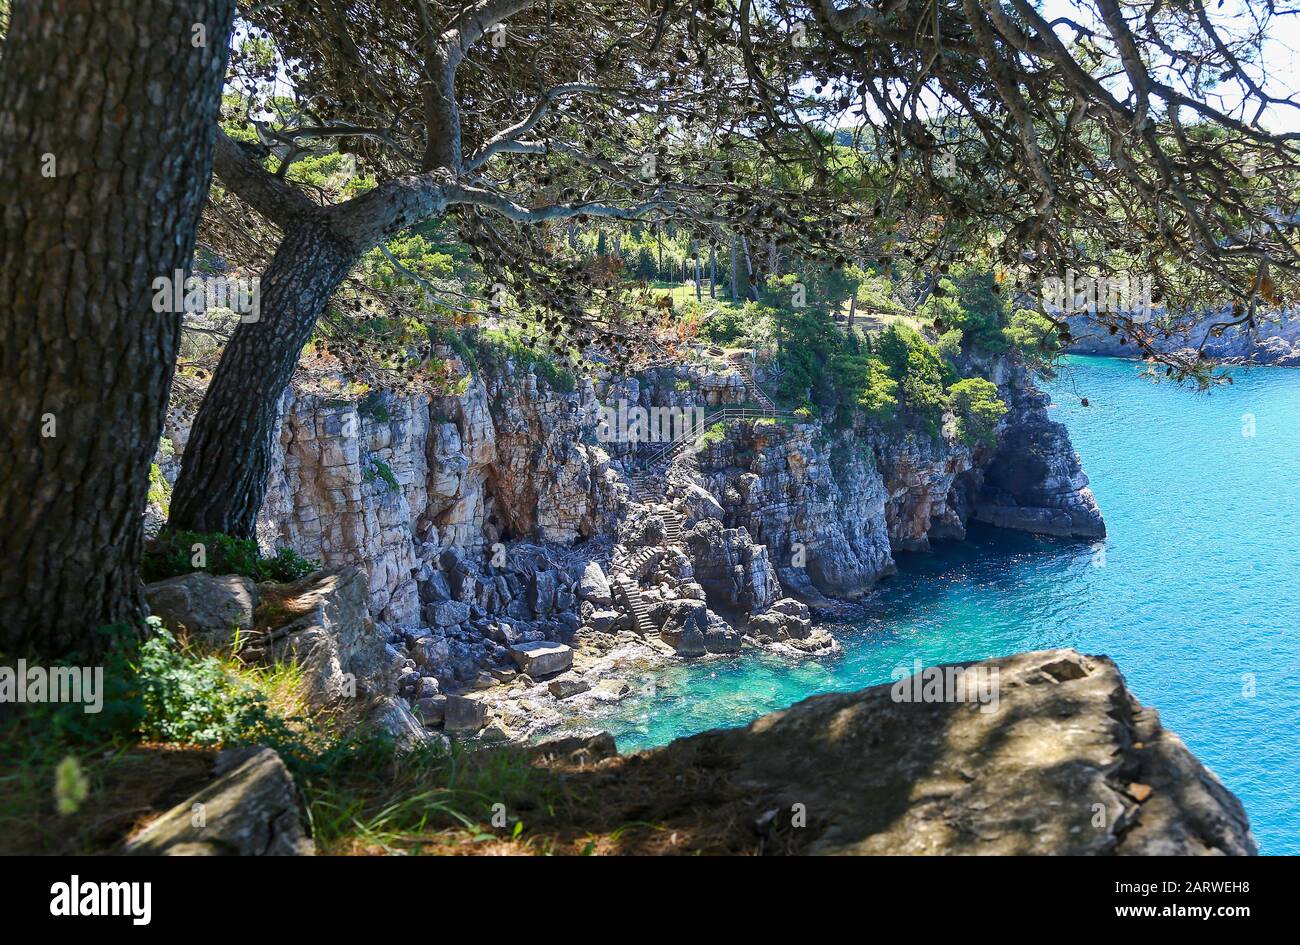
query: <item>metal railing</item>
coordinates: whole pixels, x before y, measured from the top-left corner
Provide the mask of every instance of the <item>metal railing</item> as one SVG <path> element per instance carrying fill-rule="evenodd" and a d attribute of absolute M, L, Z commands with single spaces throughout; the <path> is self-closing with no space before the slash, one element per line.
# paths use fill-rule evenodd
<path fill-rule="evenodd" d="M 671 459 L 691 445 L 701 436 L 717 423 L 732 420 L 785 419 L 794 417 L 793 412 L 773 409 L 758 410 L 742 407 L 731 407 L 721 409 L 705 416 L 701 421 L 651 456 L 644 467 L 648 471 Z"/>

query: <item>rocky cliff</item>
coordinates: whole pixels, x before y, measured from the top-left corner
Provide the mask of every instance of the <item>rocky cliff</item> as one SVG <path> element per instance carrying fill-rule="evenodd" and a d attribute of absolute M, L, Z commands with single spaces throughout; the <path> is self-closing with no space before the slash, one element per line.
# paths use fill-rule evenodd
<path fill-rule="evenodd" d="M 637 854 L 1002 855 L 1254 855 L 1257 849 L 1242 803 L 1129 690 L 1112 660 L 1061 649 L 924 669 L 916 676 L 861 691 L 815 696 L 740 728 L 709 731 L 634 755 L 619 756 L 609 735 L 548 741 L 530 748 L 508 748 L 528 770 L 529 799 L 522 842 L 505 839 L 501 823 L 457 831 L 437 825 L 418 835 L 420 851 L 459 853 Z M 237 853 L 247 855 L 305 855 L 313 852 L 294 785 L 273 751 L 223 752 L 213 782 L 166 813 L 128 843 L 127 852 L 150 854 Z M 191 813 L 201 802 L 216 826 L 196 831 Z"/>
<path fill-rule="evenodd" d="M 1009 407 L 996 450 L 963 446 L 950 431 L 936 438 L 867 429 L 833 429 L 813 420 L 723 416 L 697 444 L 663 465 L 644 465 L 665 444 L 628 442 L 602 429 L 602 409 L 614 404 L 692 412 L 693 425 L 710 410 L 744 402 L 754 381 L 726 364 L 705 360 L 663 367 L 638 378 L 587 382 L 572 392 L 557 391 L 509 363 L 470 373 L 455 396 L 377 393 L 351 400 L 291 389 L 284 397 L 268 493 L 259 520 L 259 538 L 265 545 L 287 545 L 333 569 L 355 567 L 364 574 L 366 601 L 395 689 L 428 725 L 478 732 L 496 718 L 502 738 L 531 734 L 607 692 L 598 685 L 619 665 L 737 652 L 744 644 L 799 654 L 834 652 L 835 641 L 813 623 L 808 609 L 862 596 L 893 571 L 896 552 L 927 550 L 933 540 L 961 540 L 969 521 L 1062 536 L 1098 537 L 1105 528 L 1065 429 L 1047 418 L 1047 401 L 1021 369 L 1000 360 L 978 368 L 995 380 Z M 166 431 L 178 457 L 184 453 L 186 418 L 174 415 Z M 562 671 L 572 674 L 574 686 L 549 684 Z M 558 656 L 536 658 L 547 646 Z"/>

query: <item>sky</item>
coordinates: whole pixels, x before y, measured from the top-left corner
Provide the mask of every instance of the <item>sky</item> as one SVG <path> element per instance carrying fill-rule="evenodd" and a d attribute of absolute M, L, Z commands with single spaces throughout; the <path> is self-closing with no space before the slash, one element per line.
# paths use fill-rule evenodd
<path fill-rule="evenodd" d="M 1252 78 L 1258 81 L 1265 90 L 1276 97 L 1300 93 L 1300 5 L 1291 0 L 1278 0 L 1276 5 L 1297 9 L 1296 15 L 1277 16 L 1271 21 L 1263 53 L 1262 69 L 1259 65 L 1250 70 Z M 1204 0 L 1216 26 L 1235 23 L 1244 26 L 1252 21 L 1245 14 L 1251 0 Z M 1300 132 L 1300 108 L 1273 107 L 1260 119 L 1266 128 L 1275 132 Z M 1059 15 L 1069 16 L 1084 25 L 1092 25 L 1096 23 L 1079 4 L 1070 0 L 1042 0 L 1041 9 L 1044 17 L 1050 21 Z M 1211 104 L 1229 113 L 1242 103 L 1235 84 L 1224 85 L 1221 96 L 1211 96 Z M 1263 7 L 1261 0 L 1253 0 L 1257 9 Z M 1063 37 L 1073 36 L 1073 32 L 1062 32 Z"/>

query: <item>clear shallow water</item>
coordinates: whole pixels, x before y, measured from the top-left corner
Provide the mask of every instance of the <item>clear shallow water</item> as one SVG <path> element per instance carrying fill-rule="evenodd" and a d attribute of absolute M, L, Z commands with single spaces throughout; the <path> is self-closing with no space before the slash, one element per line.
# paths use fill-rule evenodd
<path fill-rule="evenodd" d="M 1068 426 L 1107 522 L 1109 535 L 1104 544 L 1068 542 L 981 529 L 928 555 L 904 555 L 897 576 L 883 583 L 854 624 L 836 629 L 846 651 L 839 659 L 798 663 L 762 655 L 691 664 L 656 673 L 653 693 L 625 703 L 604 724 L 625 751 L 656 745 L 709 728 L 740 725 L 813 694 L 889 682 L 891 669 L 919 657 L 927 665 L 1065 645 L 1115 658 L 1139 700 L 1159 708 L 1163 720 L 1244 801 L 1263 853 L 1300 853 L 1300 444 L 1300 370 L 1260 368 L 1236 371 L 1235 386 L 1204 395 L 1139 379 L 1140 365 L 1114 359 L 1073 357 L 1053 384 L 1054 416 Z M 1243 695 L 1243 674 L 1255 674 L 1256 695 Z M 1254 437 L 1243 436 L 1247 415 L 1254 418 Z"/>

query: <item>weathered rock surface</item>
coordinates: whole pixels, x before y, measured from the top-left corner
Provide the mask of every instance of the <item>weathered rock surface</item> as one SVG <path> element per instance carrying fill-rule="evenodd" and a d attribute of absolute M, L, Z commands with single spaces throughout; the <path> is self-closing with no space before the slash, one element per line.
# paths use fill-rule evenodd
<path fill-rule="evenodd" d="M 257 587 L 251 579 L 238 575 L 214 575 L 204 572 L 194 572 L 149 584 L 143 589 L 151 613 L 160 618 L 165 626 L 174 632 L 186 631 L 205 646 L 214 649 L 228 649 L 239 632 L 245 634 L 254 627 L 254 613 L 258 599 Z"/>
<path fill-rule="evenodd" d="M 729 425 L 728 438 L 700 454 L 699 467 L 712 494 L 718 497 L 725 512 L 724 525 L 745 528 L 754 541 L 767 549 L 767 555 L 786 590 L 816 601 L 823 595 L 850 598 L 862 596 L 894 568 L 885 513 L 886 491 L 867 447 L 850 434 L 840 434 L 833 442 L 817 424 L 784 424 L 738 421 Z"/>
<path fill-rule="evenodd" d="M 384 646 L 384 639 L 369 616 L 366 572 L 354 566 L 335 572 L 319 572 L 289 584 L 264 584 L 259 587 L 262 599 L 258 611 L 260 635 L 251 639 L 249 651 L 271 661 L 295 662 L 303 668 L 308 700 L 315 705 L 332 705 L 362 697 L 387 695 L 394 689 L 394 662 Z"/>
<path fill-rule="evenodd" d="M 214 782 L 168 811 L 125 845 L 128 855 L 226 855 L 251 856 L 312 855 L 315 848 L 301 817 L 298 793 L 290 775 L 279 756 L 269 748 L 231 750 L 218 755 Z"/>
<path fill-rule="evenodd" d="M 1053 649 L 962 665 L 997 680 L 996 711 L 987 712 L 977 703 L 896 701 L 892 685 L 811 698 L 738 729 L 714 730 L 636 755 L 600 761 L 593 774 L 611 823 L 619 822 L 621 797 L 639 816 L 678 833 L 681 850 L 758 848 L 767 853 L 856 854 L 1246 855 L 1258 852 L 1242 805 L 1173 733 L 1162 728 L 1156 710 L 1140 705 L 1109 658 Z M 690 772 L 695 809 L 679 792 L 683 772 Z M 733 836 L 717 836 L 716 823 L 738 823 Z M 806 826 L 791 825 L 795 812 L 806 816 Z"/>
<path fill-rule="evenodd" d="M 510 655 L 521 671 L 535 678 L 549 676 L 562 672 L 572 666 L 572 648 L 563 644 L 541 641 L 535 642 L 516 644 L 511 648 Z"/>

